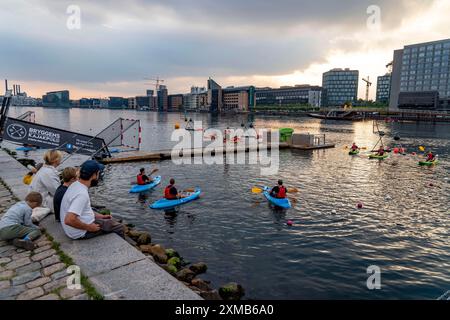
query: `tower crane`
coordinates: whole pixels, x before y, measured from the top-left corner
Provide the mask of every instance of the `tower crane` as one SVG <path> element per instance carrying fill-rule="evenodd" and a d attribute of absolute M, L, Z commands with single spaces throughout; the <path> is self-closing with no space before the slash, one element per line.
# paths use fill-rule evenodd
<path fill-rule="evenodd" d="M 370 82 L 370 79 L 368 75 L 367 79 L 362 79 L 365 83 L 366 81 L 366 101 L 369 101 L 369 91 L 372 84 L 372 82 Z"/>
<path fill-rule="evenodd" d="M 164 83 L 165 80 L 159 78 L 161 77 L 157 76 L 156 78 L 144 78 L 144 80 L 149 80 L 153 82 L 149 84 L 151 84 L 155 85 L 155 90 L 156 92 L 154 93 L 157 93 L 159 89 L 161 84 Z"/>

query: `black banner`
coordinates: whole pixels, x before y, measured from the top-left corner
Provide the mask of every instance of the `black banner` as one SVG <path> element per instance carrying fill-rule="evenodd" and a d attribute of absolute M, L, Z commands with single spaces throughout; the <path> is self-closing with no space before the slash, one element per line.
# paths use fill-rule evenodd
<path fill-rule="evenodd" d="M 6 122 L 4 126 L 3 139 L 16 143 L 36 146 L 38 147 L 50 149 L 58 149 L 69 152 L 75 152 L 79 154 L 91 155 L 105 147 L 105 143 L 103 139 L 55 128 L 38 124 L 12 118 L 7 118 Z"/>

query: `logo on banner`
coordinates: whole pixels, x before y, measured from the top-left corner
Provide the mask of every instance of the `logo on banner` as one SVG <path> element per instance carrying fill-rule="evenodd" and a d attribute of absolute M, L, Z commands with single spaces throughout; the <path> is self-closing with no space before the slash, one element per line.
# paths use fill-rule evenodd
<path fill-rule="evenodd" d="M 12 124 L 8 126 L 6 131 L 9 137 L 16 140 L 20 140 L 24 139 L 27 135 L 27 131 L 25 127 L 19 124 Z"/>

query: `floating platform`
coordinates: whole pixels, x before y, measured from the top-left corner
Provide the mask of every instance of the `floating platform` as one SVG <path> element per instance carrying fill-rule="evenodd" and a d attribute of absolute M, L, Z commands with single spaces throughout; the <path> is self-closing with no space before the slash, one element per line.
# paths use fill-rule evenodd
<path fill-rule="evenodd" d="M 133 162 L 172 160 L 172 150 L 164 150 L 162 151 L 156 151 L 150 152 L 140 151 L 124 152 L 119 154 L 115 154 L 114 157 L 98 160 L 104 164 L 109 164 Z M 214 156 L 218 152 L 222 154 L 232 153 L 257 151 L 261 148 L 266 148 L 270 150 L 273 146 L 269 145 L 260 145 L 256 147 L 242 147 L 230 144 L 216 150 L 216 152 L 212 152 L 209 147 L 183 150 L 179 155 L 181 157 L 187 157 Z M 281 141 L 278 145 L 278 149 L 290 149 L 311 150 L 331 148 L 335 147 L 335 144 L 309 145 L 293 146 Z"/>
<path fill-rule="evenodd" d="M 335 146 L 335 144 L 333 144 L 329 143 L 331 144 L 313 145 L 293 145 L 289 147 L 293 149 L 306 150 L 312 150 L 325 149 L 334 148 Z"/>

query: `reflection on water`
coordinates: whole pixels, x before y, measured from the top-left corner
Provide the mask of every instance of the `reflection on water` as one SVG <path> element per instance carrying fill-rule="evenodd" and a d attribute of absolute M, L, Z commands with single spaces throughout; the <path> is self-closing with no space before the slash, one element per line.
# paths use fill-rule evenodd
<path fill-rule="evenodd" d="M 261 176 L 259 167 L 254 165 L 175 165 L 170 161 L 156 163 L 164 182 L 154 190 L 144 195 L 129 195 L 130 182 L 145 163 L 131 163 L 109 166 L 104 182 L 92 192 L 96 203 L 106 204 L 121 218 L 151 232 L 153 241 L 177 249 L 189 261 L 205 261 L 209 267 L 205 278 L 217 285 L 236 280 L 246 288 L 247 298 L 281 298 L 290 299 L 317 298 L 412 299 L 437 297 L 450 288 L 450 263 L 449 222 L 450 204 L 448 175 L 449 171 L 450 129 L 446 124 L 383 124 L 382 128 L 387 134 L 385 142 L 393 146 L 392 136 L 399 135 L 401 144 L 409 150 L 408 155 L 391 155 L 386 161 L 368 160 L 365 150 L 358 156 L 349 157 L 344 147 L 354 142 L 370 150 L 378 138 L 372 131 L 372 122 L 343 123 L 304 118 L 255 117 L 255 127 L 291 127 L 301 132 L 326 133 L 328 140 L 336 143 L 336 149 L 308 152 L 296 150 L 280 150 L 280 173 L 275 177 Z M 98 131 L 119 116 L 142 119 L 144 148 L 148 150 L 168 149 L 173 143 L 168 141 L 175 123 L 184 121 L 184 115 L 92 110 L 38 111 L 37 121 L 77 130 L 91 129 Z M 200 199 L 184 206 L 173 216 L 149 209 L 148 204 L 160 198 L 164 187 L 173 176 L 180 188 L 199 187 L 204 191 Z M 286 185 L 298 188 L 300 193 L 292 195 L 298 200 L 288 212 L 277 211 L 266 202 L 263 196 L 251 193 L 251 186 L 272 185 L 281 177 Z M 431 148 L 440 156 L 440 166 L 423 168 L 417 165 L 418 159 L 410 154 L 420 145 Z M 244 117 L 213 117 L 201 114 L 188 115 L 215 127 L 237 127 L 248 119 Z M 366 288 L 367 269 L 371 264 L 381 267 L 382 290 L 371 291 Z M 287 219 L 294 222 L 292 228 L 286 225 Z M 13 112 L 20 113 L 25 109 L 13 108 Z M 363 203 L 363 209 L 356 208 L 359 202 Z"/>

